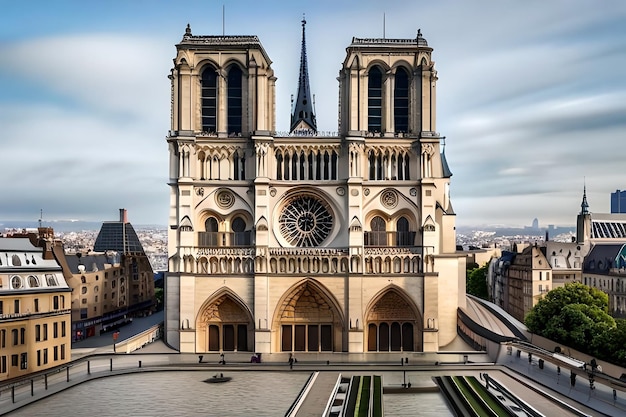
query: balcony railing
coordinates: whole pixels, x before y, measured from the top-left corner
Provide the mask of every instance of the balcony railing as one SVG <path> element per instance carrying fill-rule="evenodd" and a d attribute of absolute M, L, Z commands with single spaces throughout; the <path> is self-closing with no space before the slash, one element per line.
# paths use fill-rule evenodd
<path fill-rule="evenodd" d="M 416 232 L 410 231 L 406 231 L 404 232 L 364 232 L 364 246 L 369 247 L 409 247 L 416 246 L 415 240 Z"/>
<path fill-rule="evenodd" d="M 245 231 L 243 232 L 198 232 L 198 247 L 248 247 L 252 245 L 252 231 Z"/>

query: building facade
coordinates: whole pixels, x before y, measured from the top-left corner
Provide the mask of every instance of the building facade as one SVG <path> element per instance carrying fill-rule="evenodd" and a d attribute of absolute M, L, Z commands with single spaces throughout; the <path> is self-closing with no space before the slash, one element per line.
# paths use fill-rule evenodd
<path fill-rule="evenodd" d="M 626 213 L 626 191 L 616 190 L 617 191 L 611 194 L 611 213 Z"/>
<path fill-rule="evenodd" d="M 64 279 L 60 265 L 50 256 L 46 256 L 42 248 L 34 246 L 28 238 L 22 237 L 9 238 L 0 236 L 0 380 L 7 380 L 54 367 L 70 361 L 71 357 L 71 348 L 70 329 L 71 325 L 70 304 L 71 290 Z"/>
<path fill-rule="evenodd" d="M 303 20 L 299 91 L 293 107 L 290 133 L 277 134 L 275 124 L 275 75 L 268 55 L 256 36 L 194 36 L 189 25 L 178 46 L 171 75 L 171 129 L 168 135 L 170 202 L 168 247 L 169 270 L 166 276 L 166 342 L 183 352 L 251 351 L 256 352 L 344 352 L 437 351 L 454 340 L 457 334 L 457 308 L 465 305 L 465 257 L 456 253 L 455 215 L 450 202 L 450 173 L 436 124 L 436 79 L 432 50 L 420 32 L 412 39 L 353 39 L 339 73 L 339 136 L 321 135 L 317 130 L 306 65 L 305 24 Z"/>
<path fill-rule="evenodd" d="M 67 282 L 73 290 L 71 298 L 72 318 L 72 340 L 80 340 L 112 330 L 130 322 L 132 318 L 151 314 L 156 308 L 154 282 L 154 273 L 133 226 L 128 220 L 126 210 L 121 208 L 119 220 L 104 222 L 94 244 L 94 251 L 67 254 L 61 242 L 52 243 L 52 250 L 62 269 Z"/>

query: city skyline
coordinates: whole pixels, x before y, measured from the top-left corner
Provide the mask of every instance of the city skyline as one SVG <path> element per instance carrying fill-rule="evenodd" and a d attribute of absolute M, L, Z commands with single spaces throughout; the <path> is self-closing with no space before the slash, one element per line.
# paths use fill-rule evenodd
<path fill-rule="evenodd" d="M 420 30 L 433 49 L 438 74 L 438 130 L 446 139 L 446 156 L 452 171 L 451 197 L 459 226 L 494 224 L 528 226 L 536 216 L 542 225 L 573 225 L 579 209 L 585 183 L 591 212 L 609 212 L 610 192 L 626 187 L 620 153 L 613 151 L 626 130 L 626 78 L 622 74 L 626 33 L 626 4 L 609 0 L 600 11 L 595 2 L 579 0 L 565 4 L 464 2 L 364 2 L 356 15 L 350 2 L 319 2 L 305 7 L 289 2 L 276 2 L 259 7 L 250 1 L 209 2 L 189 1 L 184 9 L 175 9 L 166 2 L 112 2 L 96 5 L 73 1 L 53 3 L 38 1 L 5 6 L 0 47 L 0 126 L 4 127 L 0 193 L 5 196 L 0 216 L 4 220 L 37 220 L 43 208 L 43 219 L 115 220 L 118 208 L 125 207 L 133 224 L 167 224 L 168 201 L 168 158 L 165 137 L 170 127 L 170 86 L 167 78 L 175 52 L 173 44 L 180 41 L 188 22 L 194 35 L 258 35 L 272 61 L 277 78 L 277 131 L 289 131 L 290 97 L 296 93 L 300 46 L 300 21 L 306 13 L 308 61 L 319 131 L 337 132 L 337 77 L 345 51 L 353 36 L 365 38 L 412 38 Z"/>

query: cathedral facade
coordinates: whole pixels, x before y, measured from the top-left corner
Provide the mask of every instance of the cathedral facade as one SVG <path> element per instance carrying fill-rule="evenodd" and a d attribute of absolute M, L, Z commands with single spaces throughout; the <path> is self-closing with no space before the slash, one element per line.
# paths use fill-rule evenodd
<path fill-rule="evenodd" d="M 168 133 L 170 193 L 165 335 L 167 343 L 183 352 L 412 352 L 436 352 L 457 337 L 457 308 L 465 305 L 465 259 L 456 253 L 455 216 L 449 199 L 450 173 L 436 122 L 436 73 L 431 49 L 419 31 L 412 39 L 352 39 L 339 73 L 339 123 L 337 136 L 318 133 L 308 73 L 303 19 L 299 87 L 292 105 L 290 133 L 277 134 L 275 124 L 275 76 L 270 58 L 256 36 L 195 36 L 188 27 L 177 50 L 171 75 L 171 129 Z"/>

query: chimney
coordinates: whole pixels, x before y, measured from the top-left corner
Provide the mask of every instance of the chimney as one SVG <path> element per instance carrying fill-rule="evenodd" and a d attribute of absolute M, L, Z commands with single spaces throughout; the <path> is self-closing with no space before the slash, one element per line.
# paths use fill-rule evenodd
<path fill-rule="evenodd" d="M 123 208 L 119 209 L 120 216 L 120 220 L 119 221 L 125 224 L 128 223 L 127 212 L 127 210 Z"/>

